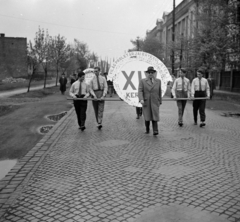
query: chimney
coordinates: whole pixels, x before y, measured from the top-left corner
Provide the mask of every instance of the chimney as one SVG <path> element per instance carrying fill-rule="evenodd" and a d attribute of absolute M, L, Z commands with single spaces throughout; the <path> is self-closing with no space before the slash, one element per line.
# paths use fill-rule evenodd
<path fill-rule="evenodd" d="M 0 37 L 5 37 L 5 34 L 4 33 L 0 33 Z"/>

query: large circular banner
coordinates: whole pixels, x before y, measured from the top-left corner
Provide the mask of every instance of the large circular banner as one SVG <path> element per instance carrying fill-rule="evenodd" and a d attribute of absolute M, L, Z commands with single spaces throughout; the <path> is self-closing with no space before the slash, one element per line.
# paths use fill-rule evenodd
<path fill-rule="evenodd" d="M 162 97 L 165 93 L 167 88 L 167 83 L 172 80 L 171 76 L 166 66 L 156 57 L 148 53 L 137 51 L 133 51 L 135 52 L 130 52 L 117 59 L 111 66 L 108 75 L 107 79 L 113 81 L 114 88 L 117 92 L 118 96 L 131 106 L 142 107 L 141 103 L 139 103 L 138 94 L 138 86 L 141 79 L 146 78 L 146 74 L 145 72 L 149 66 L 153 66 L 156 71 L 156 78 L 159 78 L 161 81 L 162 93 Z"/>

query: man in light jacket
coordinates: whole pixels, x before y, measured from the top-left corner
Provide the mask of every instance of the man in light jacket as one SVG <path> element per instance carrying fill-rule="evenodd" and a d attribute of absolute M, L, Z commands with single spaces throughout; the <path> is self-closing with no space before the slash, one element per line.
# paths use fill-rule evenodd
<path fill-rule="evenodd" d="M 85 126 L 86 116 L 87 104 L 87 100 L 76 100 L 76 98 L 86 98 L 90 95 L 89 90 L 89 86 L 86 84 L 85 79 L 85 73 L 81 71 L 78 74 L 78 81 L 76 81 L 72 84 L 70 89 L 69 94 L 74 100 L 73 100 L 76 113 L 78 121 L 79 126 L 79 130 L 80 128 L 83 132 L 86 128 Z"/>
<path fill-rule="evenodd" d="M 208 82 L 206 78 L 203 78 L 204 71 L 202 69 L 198 69 L 197 72 L 197 77 L 193 79 L 191 87 L 191 96 L 197 98 L 201 97 L 210 98 L 210 88 Z M 199 111 L 201 123 L 200 122 L 200 127 L 202 127 L 206 125 L 205 123 L 206 115 L 205 113 L 206 99 L 202 99 L 204 100 L 194 100 L 193 103 L 193 110 L 194 120 L 194 124 L 197 125 L 197 123 L 198 111 Z"/>
<path fill-rule="evenodd" d="M 185 77 L 186 73 L 186 70 L 182 68 L 180 69 L 179 70 L 179 78 L 177 78 L 174 82 L 171 93 L 172 91 L 173 98 L 188 98 L 191 96 L 191 92 L 190 81 Z M 181 128 L 183 125 L 183 117 L 184 111 L 187 101 L 188 100 L 177 100 L 178 112 L 178 124 Z"/>

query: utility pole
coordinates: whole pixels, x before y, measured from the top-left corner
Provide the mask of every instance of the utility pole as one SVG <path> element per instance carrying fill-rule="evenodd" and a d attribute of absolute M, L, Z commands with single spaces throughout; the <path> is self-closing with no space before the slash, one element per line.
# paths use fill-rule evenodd
<path fill-rule="evenodd" d="M 139 41 L 139 37 L 138 36 L 136 41 L 137 45 L 137 51 L 141 50 L 140 49 Z"/>
<path fill-rule="evenodd" d="M 172 19 L 172 45 L 173 43 L 172 50 L 172 73 L 174 76 L 174 71 L 175 55 L 175 50 L 174 52 L 175 44 L 175 0 L 173 0 L 173 4 Z"/>
<path fill-rule="evenodd" d="M 180 61 L 179 68 L 181 69 L 182 68 L 182 64 L 183 52 L 183 36 L 184 36 L 182 32 L 181 37 L 181 42 L 180 55 Z"/>

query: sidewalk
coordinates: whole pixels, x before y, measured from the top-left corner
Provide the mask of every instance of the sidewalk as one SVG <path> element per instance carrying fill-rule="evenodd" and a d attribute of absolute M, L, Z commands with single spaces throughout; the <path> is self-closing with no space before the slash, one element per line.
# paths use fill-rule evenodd
<path fill-rule="evenodd" d="M 223 117 L 210 110 L 206 110 L 207 118 L 207 124 L 205 128 L 193 125 L 191 104 L 187 104 L 184 125 L 181 129 L 177 124 L 177 107 L 175 102 L 164 102 L 160 109 L 159 135 L 155 137 L 151 134 L 144 134 L 144 119 L 136 120 L 135 109 L 122 102 L 106 102 L 104 115 L 103 128 L 99 131 L 96 127 L 91 101 L 89 102 L 86 126 L 86 131 L 82 132 L 78 129 L 75 114 L 73 109 L 23 158 L 19 162 L 0 183 L 0 221 L 13 222 L 29 221 L 34 222 L 61 222 L 90 222 L 94 221 L 105 222 L 171 222 L 175 221 L 184 222 L 236 222 L 240 220 L 240 130 L 240 119 Z"/>
<path fill-rule="evenodd" d="M 27 92 L 27 88 L 22 88 L 18 89 L 5 91 L 1 91 L 0 93 L 0 97 L 7 97 L 12 96 L 18 94 L 25 93 Z M 43 85 L 39 85 L 41 86 L 32 86 L 30 89 L 30 91 L 38 90 L 39 89 L 43 89 Z M 55 86 L 55 83 L 51 83 L 53 84 L 46 84 L 46 87 L 50 87 Z"/>

